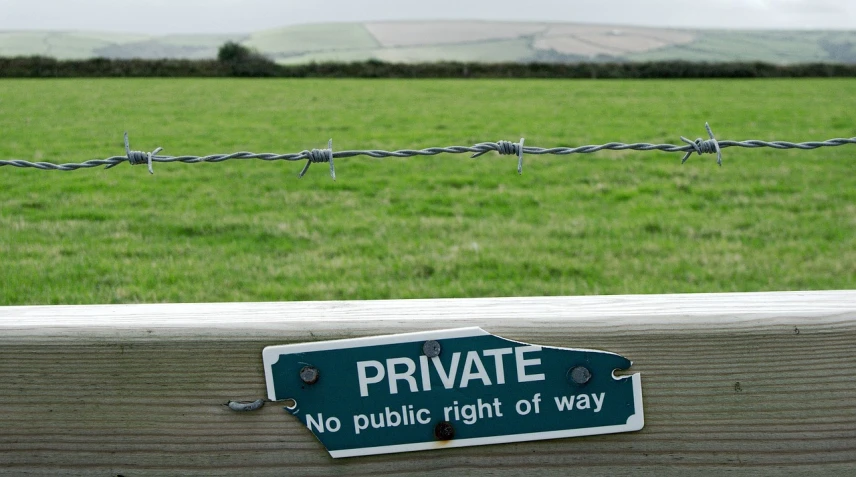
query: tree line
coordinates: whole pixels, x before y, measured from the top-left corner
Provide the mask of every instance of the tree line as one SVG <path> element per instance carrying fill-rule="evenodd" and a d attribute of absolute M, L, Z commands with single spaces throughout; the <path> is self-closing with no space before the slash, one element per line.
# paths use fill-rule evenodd
<path fill-rule="evenodd" d="M 622 79 L 745 78 L 832 77 L 856 77 L 856 64 L 820 63 L 780 65 L 760 62 L 737 62 L 715 63 L 678 61 L 636 62 L 606 62 L 602 61 L 576 62 L 482 63 L 468 62 L 392 63 L 375 60 L 352 62 L 311 63 L 288 65 L 277 64 L 261 54 L 236 43 L 228 43 L 220 47 L 217 60 L 137 59 L 111 59 L 61 60 L 37 56 L 0 58 L 0 78 L 139 77 L 268 77 L 291 78 L 588 78 Z"/>

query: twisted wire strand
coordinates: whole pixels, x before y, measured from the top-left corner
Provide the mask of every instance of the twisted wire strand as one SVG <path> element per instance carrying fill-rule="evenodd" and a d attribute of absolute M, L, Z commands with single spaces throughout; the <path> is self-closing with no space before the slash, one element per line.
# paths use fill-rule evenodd
<path fill-rule="evenodd" d="M 299 176 L 303 176 L 311 163 L 330 163 L 331 176 L 335 179 L 333 159 L 366 156 L 376 158 L 430 156 L 442 154 L 456 154 L 471 153 L 476 157 L 489 152 L 519 156 L 518 171 L 522 171 L 522 154 L 545 155 L 561 155 L 586 154 L 606 150 L 622 150 L 676 152 L 685 153 L 684 162 L 692 153 L 705 154 L 719 153 L 717 162 L 721 165 L 721 150 L 731 147 L 811 150 L 824 147 L 834 147 L 846 145 L 856 145 L 856 137 L 804 142 L 749 140 L 740 141 L 716 140 L 711 132 L 711 140 L 691 140 L 681 137 L 688 144 L 682 145 L 666 144 L 610 142 L 606 144 L 547 148 L 528 146 L 507 141 L 485 142 L 470 146 L 431 147 L 422 149 L 406 149 L 391 151 L 373 149 L 332 151 L 332 139 L 328 144 L 328 148 L 307 150 L 296 153 L 277 154 L 271 153 L 236 152 L 228 154 L 215 154 L 203 156 L 177 156 L 157 155 L 161 147 L 150 153 L 131 151 L 125 155 L 74 163 L 57 164 L 48 162 L 32 162 L 21 160 L 0 160 L 0 166 L 66 171 L 104 166 L 110 168 L 125 162 L 132 164 L 170 163 L 177 162 L 190 164 L 203 163 L 217 163 L 229 160 L 308 161 Z"/>

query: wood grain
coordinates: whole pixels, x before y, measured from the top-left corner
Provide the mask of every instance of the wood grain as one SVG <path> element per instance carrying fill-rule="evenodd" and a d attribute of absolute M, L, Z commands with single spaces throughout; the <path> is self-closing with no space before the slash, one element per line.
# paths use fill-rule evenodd
<path fill-rule="evenodd" d="M 671 475 L 694 474 L 799 475 L 804 473 L 856 476 L 856 295 L 854 291 L 776 293 L 338 302 L 0 307 L 0 474 L 17 475 L 437 475 Z M 642 373 L 646 427 L 633 433 L 334 460 L 298 421 L 273 404 L 252 413 L 236 413 L 223 406 L 229 399 L 254 399 L 265 396 L 261 349 L 268 345 L 448 328 L 476 325 L 504 337 L 544 345 L 601 349 L 619 353 L 635 361 L 632 370 Z"/>

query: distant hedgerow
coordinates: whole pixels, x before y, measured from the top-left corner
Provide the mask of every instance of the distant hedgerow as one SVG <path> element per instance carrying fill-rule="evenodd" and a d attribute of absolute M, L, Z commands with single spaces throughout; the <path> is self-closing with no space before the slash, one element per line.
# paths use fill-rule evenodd
<path fill-rule="evenodd" d="M 619 79 L 744 78 L 828 77 L 856 77 L 856 64 L 822 63 L 780 65 L 758 62 L 707 63 L 703 62 L 669 61 L 639 63 L 590 61 L 586 62 L 477 63 L 447 62 L 421 63 L 389 63 L 377 60 L 345 63 L 313 63 L 289 65 L 280 65 L 261 54 L 238 43 L 228 42 L 220 48 L 217 60 L 133 59 L 117 59 L 59 60 L 40 56 L 4 58 L 0 57 L 0 77 L 14 78 L 65 77 L 341 77 L 364 78 L 598 78 Z"/>

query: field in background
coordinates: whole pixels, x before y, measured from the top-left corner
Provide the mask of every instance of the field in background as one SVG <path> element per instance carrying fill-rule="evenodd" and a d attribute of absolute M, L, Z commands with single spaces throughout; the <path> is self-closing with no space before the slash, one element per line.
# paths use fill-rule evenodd
<path fill-rule="evenodd" d="M 154 177 L 143 166 L 58 173 L 0 166 L 0 304 L 246 301 L 703 292 L 855 288 L 856 276 L 856 147 L 844 147 L 807 151 L 726 149 L 723 168 L 716 167 L 713 156 L 694 156 L 683 166 L 679 155 L 656 152 L 608 152 L 568 157 L 526 156 L 523 176 L 516 175 L 516 158 L 491 154 L 474 160 L 462 155 L 401 159 L 337 159 L 337 182 L 331 181 L 326 165 L 314 165 L 301 181 L 295 177 L 302 163 L 237 161 L 215 164 L 156 164 Z M 129 130 L 132 149 L 165 148 L 164 153 L 197 155 L 238 151 L 293 152 L 324 145 L 331 136 L 336 149 L 416 148 L 526 137 L 526 145 L 549 146 L 641 141 L 677 143 L 679 134 L 697 138 L 708 120 L 720 139 L 816 140 L 856 136 L 851 112 L 856 108 L 856 80 L 682 81 L 584 81 L 188 80 L 5 80 L 0 83 L 0 158 L 72 162 L 123 154 L 122 131 Z"/>
<path fill-rule="evenodd" d="M 382 22 L 297 25 L 245 34 L 152 36 L 112 33 L 76 32 L 0 32 L 0 56 L 39 55 L 62 59 L 109 58 L 147 58 L 211 59 L 216 57 L 218 47 L 228 40 L 241 42 L 282 63 L 379 60 L 389 62 L 433 62 L 437 61 L 510 62 L 552 61 L 556 62 L 603 61 L 643 61 L 676 60 L 717 62 L 758 61 L 773 63 L 835 62 L 856 63 L 856 31 L 777 31 L 676 29 L 563 23 L 464 21 L 431 21 L 427 22 Z"/>

